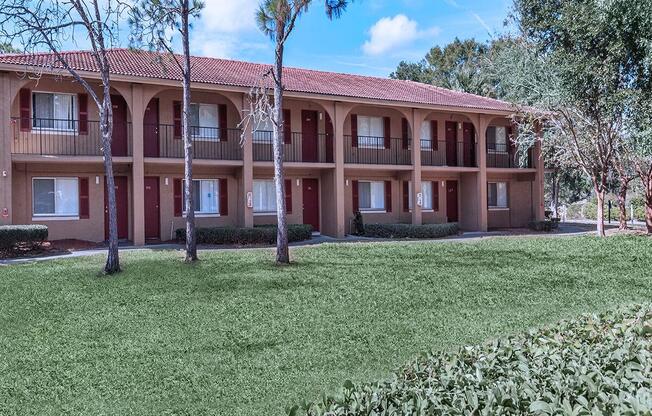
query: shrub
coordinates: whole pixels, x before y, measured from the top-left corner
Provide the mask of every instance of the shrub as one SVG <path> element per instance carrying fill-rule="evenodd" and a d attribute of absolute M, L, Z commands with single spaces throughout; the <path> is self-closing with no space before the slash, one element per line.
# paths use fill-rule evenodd
<path fill-rule="evenodd" d="M 241 245 L 264 244 L 276 244 L 277 227 L 274 225 L 265 225 L 252 228 L 222 227 L 214 227 L 196 228 L 197 244 L 228 244 Z M 293 242 L 302 241 L 310 239 L 312 234 L 312 226 L 304 224 L 293 224 L 288 226 L 288 241 Z M 185 241 L 186 230 L 182 228 L 176 230 L 176 237 L 178 241 Z"/>
<path fill-rule="evenodd" d="M 529 223 L 529 228 L 535 231 L 542 232 L 550 232 L 558 228 L 559 223 L 559 219 L 553 218 L 554 219 L 549 219 L 541 221 L 533 221 Z"/>
<path fill-rule="evenodd" d="M 369 237 L 382 238 L 438 238 L 458 234 L 459 232 L 459 227 L 457 223 L 448 223 L 444 224 L 430 224 L 422 225 L 400 224 L 368 224 L 364 226 L 364 235 Z"/>
<path fill-rule="evenodd" d="M 649 414 L 652 407 L 652 304 L 599 315 L 588 315 L 515 337 L 507 337 L 480 345 L 463 347 L 451 352 L 433 352 L 423 355 L 395 371 L 393 377 L 387 381 L 356 386 L 349 381 L 344 384 L 343 394 L 337 397 L 325 397 L 319 402 L 291 408 L 290 415 L 379 415 L 491 415 L 495 414 L 514 415 L 526 414 L 545 415 L 604 415 Z"/>
<path fill-rule="evenodd" d="M 0 226 L 0 249 L 11 249 L 21 244 L 35 245 L 39 245 L 48 238 L 48 228 L 44 225 L 9 225 L 5 226 Z"/>
<path fill-rule="evenodd" d="M 364 235 L 365 230 L 364 226 L 364 222 L 362 214 L 360 211 L 356 211 L 354 215 L 352 227 L 352 234 L 355 235 Z"/>

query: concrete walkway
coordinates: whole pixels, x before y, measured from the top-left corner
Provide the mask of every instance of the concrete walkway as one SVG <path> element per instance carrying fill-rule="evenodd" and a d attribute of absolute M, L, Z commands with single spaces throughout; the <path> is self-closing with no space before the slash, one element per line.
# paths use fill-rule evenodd
<path fill-rule="evenodd" d="M 595 227 L 591 224 L 575 223 L 560 224 L 559 229 L 554 232 L 548 233 L 535 232 L 527 229 L 513 229 L 484 232 L 465 232 L 455 236 L 436 239 L 384 239 L 355 236 L 349 236 L 339 239 L 321 235 L 314 235 L 311 240 L 293 243 L 289 243 L 291 247 L 299 247 L 320 245 L 330 243 L 421 243 L 468 242 L 497 237 L 553 237 L 587 235 L 594 232 Z M 0 260 L 0 265 L 7 265 L 59 259 L 101 255 L 106 253 L 106 248 L 100 247 L 91 249 L 71 251 L 67 253 L 48 256 L 7 259 Z M 143 247 L 130 245 L 120 246 L 120 251 L 147 251 L 170 250 L 183 251 L 183 245 L 174 243 L 163 243 Z M 222 245 L 199 245 L 199 252 L 216 251 L 233 251 L 267 249 L 273 250 L 274 246 L 265 246 L 245 247 Z"/>

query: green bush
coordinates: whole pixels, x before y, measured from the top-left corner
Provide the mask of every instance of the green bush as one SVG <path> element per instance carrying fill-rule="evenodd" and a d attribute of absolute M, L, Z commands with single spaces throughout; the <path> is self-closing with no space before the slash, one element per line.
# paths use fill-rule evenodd
<path fill-rule="evenodd" d="M 600 315 L 588 315 L 516 337 L 510 336 L 481 345 L 463 347 L 454 352 L 430 352 L 398 369 L 389 381 L 355 386 L 348 380 L 344 385 L 343 393 L 336 397 L 325 397 L 319 402 L 291 408 L 290 415 L 348 415 L 514 415 L 526 414 L 543 415 L 650 415 L 652 411 L 652 304 Z"/>
<path fill-rule="evenodd" d="M 40 244 L 48 238 L 48 227 L 44 225 L 9 225 L 5 226 L 0 226 L 0 249 L 11 249 L 21 244 L 36 245 Z"/>
<path fill-rule="evenodd" d="M 265 225 L 252 228 L 222 227 L 196 228 L 197 244 L 226 244 L 241 245 L 264 244 L 276 244 L 277 227 L 274 225 Z M 311 225 L 301 224 L 288 225 L 288 241 L 293 242 L 309 240 L 313 230 Z M 176 229 L 176 237 L 178 241 L 185 241 L 186 229 Z"/>
<path fill-rule="evenodd" d="M 355 235 L 364 235 L 365 228 L 364 227 L 364 222 L 362 214 L 360 211 L 356 211 L 354 215 L 352 227 L 352 234 Z"/>
<path fill-rule="evenodd" d="M 438 238 L 458 234 L 459 232 L 459 227 L 457 223 L 447 223 L 443 224 L 430 224 L 422 225 L 400 224 L 368 224 L 364 226 L 364 236 L 379 238 L 413 238 L 417 239 L 428 238 Z"/>
<path fill-rule="evenodd" d="M 542 232 L 550 232 L 557 229 L 559 224 L 559 219 L 555 218 L 551 219 L 547 219 L 542 221 L 533 221 L 529 223 L 529 228 L 535 231 Z"/>

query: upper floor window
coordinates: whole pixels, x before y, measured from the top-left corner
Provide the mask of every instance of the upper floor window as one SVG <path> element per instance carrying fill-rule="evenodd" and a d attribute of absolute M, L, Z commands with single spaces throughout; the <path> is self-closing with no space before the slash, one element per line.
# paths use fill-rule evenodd
<path fill-rule="evenodd" d="M 215 140 L 219 140 L 219 127 L 218 106 L 215 104 L 191 103 L 190 106 L 190 122 L 192 135 L 194 139 Z"/>
<path fill-rule="evenodd" d="M 79 215 L 79 193 L 78 178 L 72 178 L 58 177 L 56 178 L 34 178 L 32 182 L 33 194 L 33 216 L 48 216 L 75 217 Z"/>
<path fill-rule="evenodd" d="M 213 179 L 193 179 L 193 202 L 195 206 L 195 213 L 200 214 L 218 214 L 218 200 L 219 194 L 218 185 L 218 181 Z M 183 211 L 186 212 L 185 202 L 185 198 L 183 198 Z"/>
<path fill-rule="evenodd" d="M 380 211 L 385 210 L 385 183 L 382 181 L 358 181 L 359 209 L 362 211 Z"/>
<path fill-rule="evenodd" d="M 508 208 L 507 187 L 507 182 L 489 182 L 488 185 L 488 208 Z"/>
<path fill-rule="evenodd" d="M 429 150 L 433 148 L 432 143 L 433 138 L 432 135 L 432 129 L 430 121 L 427 120 L 422 123 L 421 128 L 421 145 L 422 149 Z"/>
<path fill-rule="evenodd" d="M 358 114 L 357 119 L 358 147 L 377 148 L 384 148 L 384 121 L 382 117 L 362 116 Z"/>
<path fill-rule="evenodd" d="M 33 116 L 32 123 L 32 127 L 38 129 L 50 129 L 72 131 L 76 129 L 77 112 L 76 109 L 76 94 L 35 92 L 32 95 L 33 106 L 32 111 Z"/>
<path fill-rule="evenodd" d="M 487 130 L 487 149 L 491 151 L 500 152 L 507 152 L 508 138 L 507 128 L 502 126 L 490 126 Z"/>

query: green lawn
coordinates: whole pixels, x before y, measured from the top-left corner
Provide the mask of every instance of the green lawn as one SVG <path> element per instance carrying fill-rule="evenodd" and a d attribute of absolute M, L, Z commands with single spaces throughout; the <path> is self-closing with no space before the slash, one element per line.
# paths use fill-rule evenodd
<path fill-rule="evenodd" d="M 386 378 L 394 368 L 427 349 L 448 349 L 461 344 L 474 343 L 574 315 L 652 299 L 652 239 L 641 237 L 617 237 L 606 239 L 565 237 L 495 239 L 471 243 L 419 243 L 328 245 L 293 250 L 294 266 L 275 268 L 272 250 L 202 253 L 200 264 L 186 267 L 177 252 L 132 252 L 123 254 L 123 273 L 117 277 L 98 277 L 104 256 L 0 267 L 0 414 L 185 414 L 256 415 L 282 414 L 286 406 L 305 400 L 318 400 L 322 392 L 335 392 L 347 378 L 357 382 Z"/>

